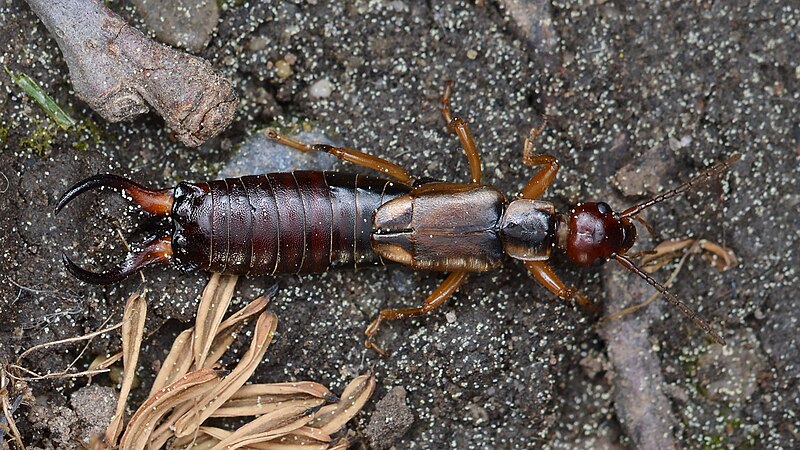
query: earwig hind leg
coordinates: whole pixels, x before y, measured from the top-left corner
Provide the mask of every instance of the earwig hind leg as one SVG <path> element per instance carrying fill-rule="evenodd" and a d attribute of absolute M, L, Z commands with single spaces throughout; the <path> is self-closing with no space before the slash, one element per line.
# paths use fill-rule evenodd
<path fill-rule="evenodd" d="M 552 183 L 555 178 L 560 167 L 558 160 L 552 156 L 544 154 L 534 154 L 535 141 L 543 132 L 546 126 L 546 120 L 540 127 L 531 129 L 528 137 L 526 137 L 523 150 L 523 162 L 529 166 L 544 166 L 537 171 L 520 193 L 520 197 L 526 199 L 535 199 L 541 196 Z"/>
<path fill-rule="evenodd" d="M 546 261 L 525 261 L 524 264 L 538 282 L 560 298 L 569 299 L 575 299 L 577 304 L 592 314 L 600 314 L 600 307 L 585 296 L 571 287 L 567 287 L 564 283 L 555 273 Z"/>
<path fill-rule="evenodd" d="M 445 86 L 445 91 L 441 100 L 441 112 L 449 130 L 455 133 L 459 138 L 467 156 L 470 168 L 471 180 L 472 185 L 481 183 L 482 174 L 481 159 L 477 147 L 466 122 L 459 117 L 453 117 L 450 105 L 450 100 L 452 89 L 454 82 L 451 80 L 447 80 Z"/>
<path fill-rule="evenodd" d="M 404 184 L 411 184 L 412 178 L 405 169 L 398 165 L 389 161 L 357 150 L 332 146 L 324 144 L 306 144 L 281 133 L 271 128 L 266 131 L 267 136 L 282 144 L 303 152 L 310 152 L 315 151 L 328 153 L 342 160 L 367 168 L 378 171 L 385 175 L 389 176 Z"/>
<path fill-rule="evenodd" d="M 385 357 L 387 353 L 374 343 L 374 339 L 380 327 L 381 323 L 385 320 L 394 320 L 424 315 L 442 305 L 446 300 L 452 296 L 465 281 L 467 277 L 467 272 L 453 272 L 442 282 L 440 286 L 427 297 L 422 306 L 411 308 L 385 309 L 381 310 L 379 314 L 367 328 L 365 332 L 366 337 L 365 347 L 373 350 Z"/>

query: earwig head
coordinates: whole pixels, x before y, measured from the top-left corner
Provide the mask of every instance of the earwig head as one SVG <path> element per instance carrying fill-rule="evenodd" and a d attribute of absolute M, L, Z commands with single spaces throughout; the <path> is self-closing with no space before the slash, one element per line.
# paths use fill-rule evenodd
<path fill-rule="evenodd" d="M 705 320 L 699 316 L 662 285 L 635 265 L 625 254 L 635 242 L 636 230 L 632 220 L 639 220 L 637 216 L 643 210 L 664 201 L 682 194 L 722 173 L 741 157 L 735 154 L 718 164 L 674 189 L 669 190 L 631 207 L 620 213 L 614 213 L 606 203 L 587 203 L 579 204 L 571 211 L 564 230 L 558 233 L 564 237 L 559 239 L 560 243 L 566 250 L 568 258 L 576 263 L 585 265 L 600 264 L 611 258 L 615 259 L 619 264 L 643 279 L 657 290 L 717 343 L 724 345 L 725 341 L 716 333 L 711 328 Z"/>
<path fill-rule="evenodd" d="M 636 238 L 636 229 L 630 218 L 624 218 L 612 210 L 608 204 L 600 202 L 598 203 L 580 203 L 571 210 L 566 225 L 567 229 L 565 247 L 568 258 L 573 262 L 580 265 L 600 265 L 617 254 L 623 254 L 633 246 Z"/>
<path fill-rule="evenodd" d="M 170 214 L 173 205 L 174 197 L 171 189 L 154 190 L 146 188 L 126 178 L 111 174 L 95 175 L 77 183 L 66 192 L 58 202 L 55 208 L 56 215 L 69 203 L 85 192 L 102 187 L 110 187 L 123 190 L 144 210 L 152 214 L 164 216 Z M 64 254 L 63 261 L 69 272 L 84 282 L 95 284 L 110 284 L 120 281 L 141 269 L 152 264 L 168 261 L 172 255 L 171 237 L 166 236 L 151 239 L 138 251 L 130 253 L 124 261 L 110 270 L 100 273 L 91 272 L 80 267 L 73 262 Z"/>

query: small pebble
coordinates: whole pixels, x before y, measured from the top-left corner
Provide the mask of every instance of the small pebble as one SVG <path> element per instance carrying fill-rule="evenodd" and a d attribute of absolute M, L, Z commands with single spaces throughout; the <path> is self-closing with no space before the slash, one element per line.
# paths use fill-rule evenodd
<path fill-rule="evenodd" d="M 333 84 L 326 77 L 315 82 L 310 86 L 309 91 L 309 96 L 312 98 L 328 98 L 331 94 L 333 90 Z"/>
<path fill-rule="evenodd" d="M 284 79 L 290 77 L 293 73 L 291 66 L 287 61 L 283 60 L 278 60 L 280 61 L 275 62 L 275 72 L 278 77 Z"/>

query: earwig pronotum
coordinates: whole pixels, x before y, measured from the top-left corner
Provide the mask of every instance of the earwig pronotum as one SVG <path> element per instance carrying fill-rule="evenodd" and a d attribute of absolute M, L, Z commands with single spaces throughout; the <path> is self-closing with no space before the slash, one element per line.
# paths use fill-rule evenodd
<path fill-rule="evenodd" d="M 78 278 L 89 283 L 106 284 L 116 282 L 147 266 L 172 259 L 208 271 L 240 275 L 316 273 L 339 267 L 356 267 L 394 262 L 416 269 L 450 273 L 419 307 L 382 310 L 366 330 L 366 346 L 385 354 L 373 341 L 382 321 L 423 315 L 439 307 L 464 283 L 469 272 L 481 272 L 499 268 L 505 256 L 522 261 L 535 280 L 559 297 L 572 300 L 594 312 L 597 305 L 561 281 L 548 263 L 553 249 L 564 250 L 569 261 L 582 266 L 598 265 L 612 259 L 644 279 L 720 345 L 725 341 L 700 317 L 658 282 L 638 268 L 626 254 L 637 238 L 633 221 L 642 210 L 681 194 L 727 170 L 740 156 L 736 154 L 683 184 L 618 213 L 602 202 L 578 203 L 565 214 L 557 214 L 553 204 L 539 199 L 559 171 L 559 162 L 552 156 L 534 153 L 534 141 L 544 128 L 533 129 L 523 144 L 526 164 L 540 167 L 517 197 L 510 201 L 495 188 L 481 183 L 481 159 L 466 122 L 450 113 L 451 82 L 447 83 L 440 110 L 450 131 L 457 135 L 470 163 L 470 183 L 449 183 L 414 179 L 401 166 L 356 150 L 319 144 L 307 145 L 271 129 L 268 136 L 296 150 L 327 152 L 352 163 L 381 172 L 390 179 L 330 172 L 304 172 L 278 173 L 195 183 L 181 183 L 173 189 L 151 190 L 118 175 L 99 175 L 77 183 L 62 196 L 55 209 L 56 214 L 79 194 L 103 186 L 125 190 L 147 213 L 172 217 L 173 236 L 155 237 L 115 268 L 99 274 L 82 269 L 64 255 L 65 267 Z"/>

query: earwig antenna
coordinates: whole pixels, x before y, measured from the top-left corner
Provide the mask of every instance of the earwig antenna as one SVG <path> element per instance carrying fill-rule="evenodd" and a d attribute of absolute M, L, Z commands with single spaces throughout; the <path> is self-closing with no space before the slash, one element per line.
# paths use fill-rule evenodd
<path fill-rule="evenodd" d="M 690 190 L 699 184 L 707 182 L 729 168 L 734 163 L 739 160 L 741 155 L 739 153 L 735 153 L 726 160 L 717 164 L 706 171 L 698 175 L 676 188 L 665 192 L 641 203 L 631 207 L 622 212 L 620 218 L 634 217 L 643 210 L 658 203 L 682 194 Z"/>
<path fill-rule="evenodd" d="M 726 344 L 723 338 L 713 331 L 707 322 L 658 282 L 640 269 L 629 259 L 623 255 L 618 254 L 614 254 L 613 258 L 624 267 L 642 278 L 662 294 L 667 300 L 678 308 L 684 315 L 690 319 L 716 342 L 722 345 Z M 722 164 L 729 164 L 730 159 Z"/>

